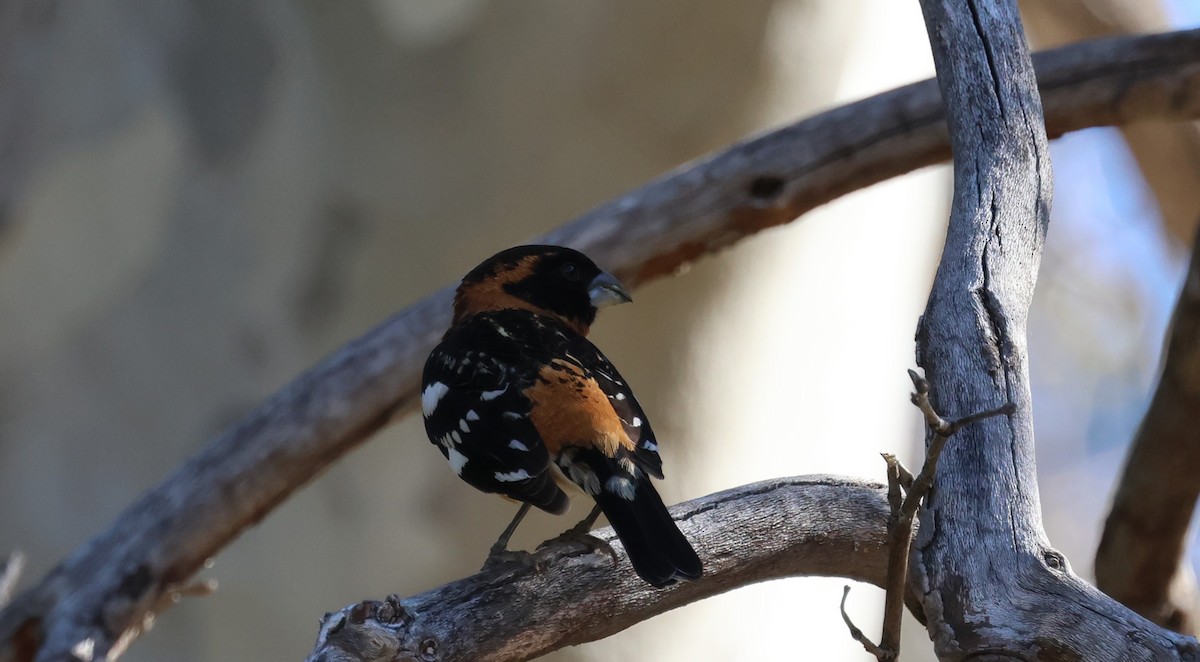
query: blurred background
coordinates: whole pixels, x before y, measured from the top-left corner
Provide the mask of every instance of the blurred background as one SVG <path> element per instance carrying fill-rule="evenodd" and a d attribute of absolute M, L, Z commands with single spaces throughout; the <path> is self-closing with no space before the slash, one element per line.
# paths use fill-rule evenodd
<path fill-rule="evenodd" d="M 0 7 L 0 550 L 27 553 L 26 586 L 109 523 L 134 497 L 301 370 L 406 304 L 453 280 L 494 251 L 523 241 L 690 159 L 754 132 L 934 74 L 918 4 L 891 0 L 744 0 L 740 3 L 450 0 L 415 1 L 129 0 L 107 3 L 9 2 Z M 940 248 L 950 190 L 949 170 L 938 166 L 856 193 L 638 292 L 636 304 L 605 312 L 593 335 L 636 388 L 663 441 L 668 503 L 774 476 L 827 472 L 884 478 L 880 450 L 912 458 L 922 434 L 907 397 L 915 329 Z M 1112 486 L 1153 384 L 1160 345 L 1200 206 L 1200 135 L 1193 124 L 1081 132 L 1054 143 L 1055 213 L 1030 328 L 1042 500 L 1050 538 L 1087 577 Z M 224 551 L 203 575 L 221 582 L 217 594 L 173 607 L 124 658 L 132 661 L 300 659 L 310 650 L 321 613 L 361 599 L 415 593 L 475 571 L 514 507 L 461 484 L 410 417 L 351 454 Z M 800 579 L 759 585 L 666 614 L 611 638 L 550 656 L 553 660 L 865 659 L 837 616 L 843 580 Z M 1104 34 L 1200 25 L 1200 7 L 1188 0 L 1064 0 L 1028 3 L 1027 28 L 1039 48 Z M 859 586 L 850 597 L 851 613 L 866 631 L 877 633 L 881 591 Z M 530 546 L 575 522 L 534 514 L 515 542 Z M 924 632 L 909 620 L 905 659 L 932 659 Z"/>

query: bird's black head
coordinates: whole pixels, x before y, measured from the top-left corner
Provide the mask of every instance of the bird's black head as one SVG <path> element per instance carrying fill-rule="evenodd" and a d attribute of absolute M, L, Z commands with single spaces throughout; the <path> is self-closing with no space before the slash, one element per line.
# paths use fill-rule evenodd
<path fill-rule="evenodd" d="M 480 312 L 510 309 L 523 309 L 557 318 L 585 335 L 600 307 L 631 301 L 630 295 L 615 278 L 595 265 L 588 257 L 575 250 L 559 246 L 529 245 L 507 249 L 486 260 L 466 275 L 455 294 L 455 323 Z"/>

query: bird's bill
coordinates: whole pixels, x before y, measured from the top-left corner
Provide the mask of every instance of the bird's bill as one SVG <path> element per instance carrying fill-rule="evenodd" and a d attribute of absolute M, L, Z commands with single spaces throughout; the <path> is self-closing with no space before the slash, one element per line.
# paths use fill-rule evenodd
<path fill-rule="evenodd" d="M 588 291 L 591 304 L 597 308 L 631 302 L 632 298 L 627 289 L 611 274 L 602 271 L 599 275 L 594 278 L 589 285 Z"/>

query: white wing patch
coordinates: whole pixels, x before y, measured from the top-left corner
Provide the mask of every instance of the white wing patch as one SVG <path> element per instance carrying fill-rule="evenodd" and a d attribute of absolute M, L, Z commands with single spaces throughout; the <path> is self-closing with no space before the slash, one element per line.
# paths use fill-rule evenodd
<path fill-rule="evenodd" d="M 510 472 L 495 472 L 494 476 L 497 481 L 504 482 L 516 482 L 531 478 L 525 468 Z"/>
<path fill-rule="evenodd" d="M 639 418 L 641 417 L 635 417 L 632 419 L 631 426 L 634 427 L 640 427 L 642 424 L 642 419 Z"/>
<path fill-rule="evenodd" d="M 446 384 L 439 382 L 434 382 L 425 388 L 422 394 L 421 399 L 423 415 L 427 418 L 432 415 L 441 399 L 443 398 L 450 389 Z"/>
<path fill-rule="evenodd" d="M 498 397 L 506 392 L 508 387 L 506 387 L 501 389 L 482 392 L 480 396 L 482 400 L 486 401 L 490 401 Z"/>
<path fill-rule="evenodd" d="M 457 476 L 462 476 L 463 470 L 469 459 L 455 448 L 449 448 L 447 452 L 447 456 L 451 467 Z"/>
<path fill-rule="evenodd" d="M 529 450 L 528 446 L 523 443 L 519 440 L 513 439 L 508 443 L 508 447 L 520 451 L 527 451 Z"/>

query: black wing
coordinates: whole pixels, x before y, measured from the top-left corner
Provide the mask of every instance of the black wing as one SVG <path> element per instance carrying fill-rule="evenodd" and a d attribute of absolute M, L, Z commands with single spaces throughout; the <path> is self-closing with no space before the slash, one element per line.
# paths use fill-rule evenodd
<path fill-rule="evenodd" d="M 647 417 L 628 384 L 604 354 L 586 338 L 575 336 L 569 339 L 565 357 L 582 368 L 588 376 L 594 379 L 604 393 L 623 424 L 625 432 L 634 443 L 635 447 L 633 455 L 640 468 L 659 479 L 663 478 L 661 457 L 658 452 L 657 441 Z"/>
<path fill-rule="evenodd" d="M 431 354 L 425 366 L 422 384 L 422 410 L 428 436 L 447 459 L 457 475 L 481 491 L 499 493 L 557 514 L 566 511 L 567 497 L 554 482 L 550 469 L 549 454 L 529 417 L 530 404 L 520 391 L 528 383 L 530 371 L 516 347 L 505 347 L 502 327 L 486 328 L 492 321 L 484 319 L 452 331 Z"/>

